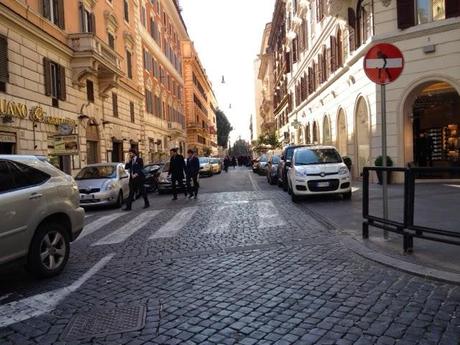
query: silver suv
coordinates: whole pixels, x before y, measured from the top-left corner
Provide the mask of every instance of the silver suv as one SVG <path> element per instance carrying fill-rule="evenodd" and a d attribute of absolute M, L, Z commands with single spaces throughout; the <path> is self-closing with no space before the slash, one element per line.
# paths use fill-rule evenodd
<path fill-rule="evenodd" d="M 63 269 L 68 259 L 70 250 L 70 242 L 76 239 L 83 229 L 85 214 L 83 209 L 79 205 L 79 191 L 74 179 L 56 168 L 49 163 L 33 156 L 0 155 L 0 265 L 25 258 L 26 266 L 31 272 L 40 277 L 49 277 L 59 274 Z"/>

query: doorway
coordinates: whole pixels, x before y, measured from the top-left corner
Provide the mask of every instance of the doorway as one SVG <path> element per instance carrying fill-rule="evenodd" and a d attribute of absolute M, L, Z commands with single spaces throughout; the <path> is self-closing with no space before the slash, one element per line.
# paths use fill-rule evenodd
<path fill-rule="evenodd" d="M 123 162 L 123 142 L 121 141 L 113 141 L 112 144 L 112 158 L 111 156 L 112 162 Z"/>
<path fill-rule="evenodd" d="M 0 154 L 6 154 L 6 155 L 10 154 L 14 154 L 15 152 L 15 143 L 4 142 L 0 142 Z"/>

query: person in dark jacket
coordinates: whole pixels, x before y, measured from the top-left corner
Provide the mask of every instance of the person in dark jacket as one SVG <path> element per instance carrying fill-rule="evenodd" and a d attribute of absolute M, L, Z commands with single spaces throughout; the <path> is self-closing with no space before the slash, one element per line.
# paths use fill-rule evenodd
<path fill-rule="evenodd" d="M 144 184 L 145 180 L 145 175 L 143 171 L 144 164 L 142 158 L 138 157 L 138 155 L 135 149 L 130 149 L 128 154 L 129 156 L 129 161 L 125 165 L 125 169 L 129 171 L 130 178 L 129 183 L 129 194 L 125 210 L 130 211 L 132 206 L 132 204 L 136 191 L 139 191 L 142 196 L 144 200 L 144 208 L 148 208 L 150 206 L 148 198 Z"/>
<path fill-rule="evenodd" d="M 228 155 L 224 158 L 224 170 L 227 174 L 228 173 L 228 169 L 231 163 L 231 161 Z"/>
<path fill-rule="evenodd" d="M 237 162 L 235 156 L 232 156 L 232 158 L 231 163 L 234 169 L 236 168 Z"/>
<path fill-rule="evenodd" d="M 184 188 L 183 184 L 185 164 L 184 157 L 177 152 L 177 147 L 170 150 L 171 157 L 170 162 L 169 174 L 171 177 L 172 188 L 173 196 L 173 200 L 177 200 L 177 188 L 176 184 L 178 184 L 180 188 Z M 187 196 L 187 192 L 185 188 L 184 196 Z"/>
<path fill-rule="evenodd" d="M 188 156 L 186 164 L 186 179 L 187 189 L 189 194 L 189 198 L 193 197 L 197 200 L 197 196 L 199 187 L 198 178 L 200 167 L 200 163 L 198 158 L 193 150 L 189 149 L 187 152 Z M 192 184 L 193 181 L 193 186 Z"/>

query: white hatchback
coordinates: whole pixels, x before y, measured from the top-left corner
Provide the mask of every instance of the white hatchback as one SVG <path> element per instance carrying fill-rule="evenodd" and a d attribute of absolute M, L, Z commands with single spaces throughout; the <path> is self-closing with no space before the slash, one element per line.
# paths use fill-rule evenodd
<path fill-rule="evenodd" d="M 340 155 L 334 147 L 330 146 L 312 146 L 308 147 L 303 147 L 295 149 L 288 174 L 288 184 L 289 192 L 294 202 L 298 201 L 300 196 L 323 194 L 342 194 L 344 199 L 351 199 L 352 192 L 351 189 L 351 177 L 348 169 Z"/>

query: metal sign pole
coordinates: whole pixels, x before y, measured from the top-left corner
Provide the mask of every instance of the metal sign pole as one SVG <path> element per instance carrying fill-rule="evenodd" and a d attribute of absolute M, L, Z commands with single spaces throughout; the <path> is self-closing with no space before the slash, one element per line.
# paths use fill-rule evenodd
<path fill-rule="evenodd" d="M 381 104 L 382 134 L 382 165 L 385 169 L 387 166 L 387 143 L 386 110 L 386 88 L 385 84 L 381 84 Z M 383 181 L 382 190 L 383 188 L 383 217 L 386 221 L 388 218 L 388 186 L 387 171 L 383 171 L 382 175 Z M 389 235 L 388 231 L 384 230 L 384 239 L 388 239 Z"/>

